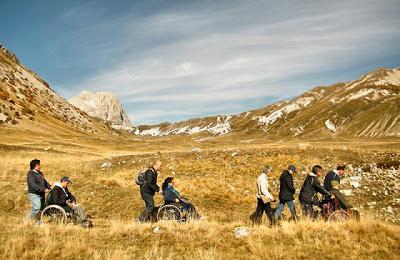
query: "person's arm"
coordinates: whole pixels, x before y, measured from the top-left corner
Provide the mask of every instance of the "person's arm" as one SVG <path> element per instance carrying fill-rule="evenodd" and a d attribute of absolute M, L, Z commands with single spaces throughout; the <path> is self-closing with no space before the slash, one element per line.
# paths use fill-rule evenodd
<path fill-rule="evenodd" d="M 286 178 L 285 177 L 285 182 L 289 191 L 293 194 L 295 193 L 295 187 L 294 189 L 293 179 L 290 177 Z"/>
<path fill-rule="evenodd" d="M 44 179 L 45 183 L 45 185 L 46 189 L 51 190 L 52 186 L 48 183 L 46 179 Z"/>
<path fill-rule="evenodd" d="M 69 191 L 68 194 L 69 192 L 69 197 L 71 201 L 71 202 L 76 203 L 76 199 Z"/>
<path fill-rule="evenodd" d="M 155 182 L 155 174 L 152 170 L 148 170 L 145 174 L 145 176 L 146 182 L 151 191 L 156 192 L 160 191 L 159 190 L 159 188 Z"/>
<path fill-rule="evenodd" d="M 35 180 L 35 175 L 34 175 L 35 173 L 31 171 L 28 173 L 27 182 L 28 180 L 28 185 L 32 188 L 33 188 L 36 192 L 41 193 L 46 191 L 43 189 L 38 185 L 37 184 Z"/>
<path fill-rule="evenodd" d="M 274 200 L 273 196 L 270 193 L 268 189 L 268 182 L 267 178 L 264 177 L 260 179 L 260 185 L 261 193 L 269 198 L 270 200 Z"/>
<path fill-rule="evenodd" d="M 318 181 L 314 181 L 313 184 L 312 184 L 315 190 L 323 195 L 328 196 L 332 195 L 327 191 L 324 188 Z"/>

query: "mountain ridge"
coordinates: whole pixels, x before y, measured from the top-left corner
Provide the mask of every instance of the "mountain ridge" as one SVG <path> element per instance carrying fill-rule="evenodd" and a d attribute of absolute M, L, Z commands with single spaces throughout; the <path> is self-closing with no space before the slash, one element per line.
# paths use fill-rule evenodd
<path fill-rule="evenodd" d="M 399 97 L 400 89 L 400 68 L 389 69 L 385 68 L 380 68 L 361 76 L 358 80 L 337 83 L 329 86 L 319 86 L 307 91 L 293 99 L 282 101 L 256 109 L 233 115 L 222 115 L 199 118 L 173 123 L 164 123 L 152 126 L 146 125 L 138 126 L 135 133 L 139 135 L 162 136 L 185 134 L 191 135 L 200 133 L 214 135 L 224 135 L 230 133 L 262 134 L 263 136 L 272 138 L 289 137 L 311 138 L 314 134 L 325 138 L 337 136 L 350 137 L 400 137 L 400 101 Z M 375 119 L 370 116 L 375 115 Z"/>

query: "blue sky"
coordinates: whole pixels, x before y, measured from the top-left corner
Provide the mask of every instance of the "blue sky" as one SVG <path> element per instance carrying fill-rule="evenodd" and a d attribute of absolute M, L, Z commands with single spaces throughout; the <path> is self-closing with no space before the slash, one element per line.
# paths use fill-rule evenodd
<path fill-rule="evenodd" d="M 134 124 L 151 124 L 166 121 L 176 121 L 209 115 L 239 113 L 298 95 L 316 86 L 355 79 L 371 70 L 381 67 L 400 67 L 400 1 L 171 1 L 47 1 L 43 0 L 17 1 L 0 0 L 0 42 L 17 54 L 21 61 L 40 75 L 63 97 L 70 98 L 84 90 L 97 91 L 112 91 L 119 97 Z"/>

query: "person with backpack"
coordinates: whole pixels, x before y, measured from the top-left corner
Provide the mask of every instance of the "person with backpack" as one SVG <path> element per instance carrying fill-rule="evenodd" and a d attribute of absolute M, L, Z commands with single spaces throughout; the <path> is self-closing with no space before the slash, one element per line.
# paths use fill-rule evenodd
<path fill-rule="evenodd" d="M 162 162 L 158 160 L 142 175 L 139 173 L 136 183 L 140 183 L 140 192 L 141 196 L 144 201 L 146 206 L 144 210 L 138 219 L 138 223 L 146 221 L 153 212 L 155 208 L 154 201 L 154 194 L 160 191 L 159 185 L 158 187 L 157 183 L 157 179 L 159 171 L 161 171 L 162 167 Z"/>
<path fill-rule="evenodd" d="M 39 159 L 35 159 L 30 162 L 30 169 L 27 175 L 28 192 L 28 196 L 32 206 L 31 210 L 28 215 L 27 219 L 36 219 L 40 211 L 44 208 L 45 204 L 45 190 L 51 190 L 52 186 L 48 183 L 44 176 L 44 175 L 41 171 L 41 163 Z M 40 220 L 36 220 L 36 223 L 40 225 L 41 224 Z"/>
<path fill-rule="evenodd" d="M 268 189 L 268 177 L 272 171 L 272 167 L 268 166 L 264 166 L 261 171 L 261 173 L 257 180 L 257 191 L 258 189 L 257 198 L 257 208 L 255 212 L 250 216 L 251 221 L 255 224 L 260 224 L 264 212 L 266 213 L 271 225 L 275 224 L 273 213 L 271 206 L 271 202 L 275 201 L 274 198 Z"/>
<path fill-rule="evenodd" d="M 276 223 L 278 223 L 278 220 L 284 208 L 285 204 L 287 204 L 290 210 L 292 217 L 293 220 L 297 220 L 294 197 L 295 191 L 295 190 L 293 182 L 293 174 L 298 172 L 294 165 L 290 165 L 287 170 L 284 170 L 280 177 L 280 185 L 279 200 L 279 204 L 277 210 L 276 210 L 274 215 Z"/>
<path fill-rule="evenodd" d="M 334 198 L 334 196 L 324 189 L 324 188 L 320 183 L 318 178 L 322 175 L 323 170 L 321 166 L 316 165 L 312 167 L 312 171 L 306 178 L 300 191 L 299 200 L 302 206 L 303 215 L 304 215 L 310 218 L 314 218 L 314 210 L 313 205 L 319 205 L 319 201 L 316 193 L 320 193 L 326 197 Z"/>

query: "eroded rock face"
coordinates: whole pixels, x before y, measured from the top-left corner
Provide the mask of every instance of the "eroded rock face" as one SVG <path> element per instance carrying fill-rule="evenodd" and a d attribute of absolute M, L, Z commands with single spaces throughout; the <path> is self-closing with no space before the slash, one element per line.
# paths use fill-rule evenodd
<path fill-rule="evenodd" d="M 124 110 L 122 105 L 114 94 L 110 92 L 99 92 L 95 93 L 87 91 L 83 91 L 80 95 L 69 100 L 68 100 L 71 104 L 85 112 L 89 115 L 110 122 L 115 128 L 122 129 L 127 129 L 133 127 L 131 122 L 128 116 Z"/>

